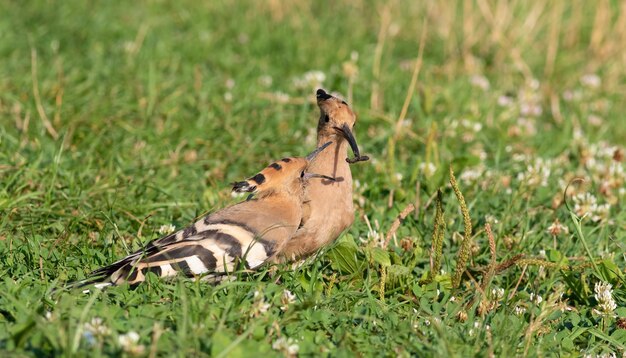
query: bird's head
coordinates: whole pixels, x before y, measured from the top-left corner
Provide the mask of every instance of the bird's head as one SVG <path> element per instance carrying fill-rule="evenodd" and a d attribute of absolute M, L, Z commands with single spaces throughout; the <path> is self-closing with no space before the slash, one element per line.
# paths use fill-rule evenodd
<path fill-rule="evenodd" d="M 361 161 L 368 161 L 369 157 L 360 155 L 360 151 L 353 133 L 353 129 L 356 122 L 356 116 L 348 104 L 344 101 L 326 92 L 322 89 L 318 89 L 316 93 L 317 104 L 320 109 L 320 116 L 318 126 L 318 134 L 327 138 L 331 138 L 339 142 L 345 140 L 348 142 L 355 156 L 353 159 L 346 158 L 347 163 L 355 163 Z"/>

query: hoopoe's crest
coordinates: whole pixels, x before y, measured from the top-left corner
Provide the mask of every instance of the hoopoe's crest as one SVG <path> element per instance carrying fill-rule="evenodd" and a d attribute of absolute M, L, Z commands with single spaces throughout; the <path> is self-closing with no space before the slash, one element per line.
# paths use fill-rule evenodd
<path fill-rule="evenodd" d="M 322 89 L 318 89 L 316 94 L 317 103 L 320 109 L 320 117 L 318 125 L 318 137 L 335 137 L 347 140 L 353 152 L 355 157 L 352 159 L 345 158 L 348 163 L 355 163 L 361 161 L 365 161 L 369 160 L 369 156 L 361 156 L 357 143 L 352 131 L 356 122 L 356 116 L 348 104 L 344 101 L 336 97 L 329 94 Z"/>
<path fill-rule="evenodd" d="M 284 158 L 277 162 L 272 163 L 260 172 L 247 180 L 233 183 L 233 192 L 242 193 L 252 193 L 258 198 L 263 198 L 279 192 L 283 192 L 296 197 L 301 198 L 304 193 L 303 189 L 308 179 L 316 177 L 332 180 L 335 179 L 328 176 L 305 172 L 309 165 L 317 155 L 333 142 L 327 142 L 306 157 L 302 158 Z"/>
<path fill-rule="evenodd" d="M 223 274 L 231 272 L 240 264 L 249 269 L 255 268 L 266 262 L 279 252 L 296 231 L 302 218 L 302 206 L 304 187 L 309 179 L 318 177 L 333 180 L 332 177 L 306 172 L 307 168 L 317 155 L 333 142 L 327 142 L 305 158 L 287 158 L 272 164 L 256 175 L 246 180 L 234 184 L 233 191 L 253 193 L 255 197 L 210 214 L 184 229 L 153 241 L 144 248 L 110 265 L 92 272 L 92 278 L 81 282 L 81 286 L 93 283 L 97 287 L 127 283 L 134 285 L 143 282 L 150 271 L 160 277 L 169 277 L 181 273 L 189 277 L 193 277 L 206 274 L 203 278 L 216 280 Z"/>

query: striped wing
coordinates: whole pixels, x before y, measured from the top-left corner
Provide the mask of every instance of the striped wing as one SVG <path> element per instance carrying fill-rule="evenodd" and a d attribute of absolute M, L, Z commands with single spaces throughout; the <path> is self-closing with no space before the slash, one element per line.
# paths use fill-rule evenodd
<path fill-rule="evenodd" d="M 120 284 L 124 282 L 135 284 L 142 282 L 149 271 L 160 277 L 167 277 L 176 275 L 180 273 L 186 276 L 191 277 L 210 273 L 216 275 L 232 272 L 240 261 L 248 268 L 253 269 L 267 261 L 274 253 L 273 243 L 262 239 L 254 230 L 242 224 L 229 221 L 210 222 L 205 219 L 196 223 L 191 227 L 149 243 L 144 249 L 136 252 L 110 265 L 94 271 L 91 275 L 100 277 L 105 276 L 111 284 Z"/>

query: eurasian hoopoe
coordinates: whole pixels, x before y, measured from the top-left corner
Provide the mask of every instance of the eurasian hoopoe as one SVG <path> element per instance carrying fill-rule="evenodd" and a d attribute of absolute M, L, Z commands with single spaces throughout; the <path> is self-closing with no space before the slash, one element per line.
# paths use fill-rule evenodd
<path fill-rule="evenodd" d="M 313 182 L 306 188 L 302 224 L 280 254 L 281 260 L 286 261 L 292 260 L 310 255 L 323 246 L 337 239 L 339 235 L 354 222 L 354 213 L 352 187 L 352 178 L 349 164 L 368 160 L 368 156 L 361 156 L 357 143 L 352 132 L 357 117 L 346 102 L 327 93 L 323 89 L 318 89 L 316 95 L 318 105 L 320 109 L 320 115 L 317 131 L 317 145 L 332 141 L 330 148 L 320 155 L 315 162 L 311 164 L 310 169 L 315 172 L 333 177 L 335 180 L 324 180 Z M 352 160 L 346 157 L 349 144 L 355 156 Z"/>
<path fill-rule="evenodd" d="M 335 181 L 332 177 L 307 171 L 313 161 L 332 142 L 326 142 L 305 158 L 286 158 L 271 164 L 259 173 L 244 181 L 233 183 L 233 192 L 252 194 L 247 200 L 210 214 L 186 228 L 151 242 L 144 248 L 108 266 L 95 270 L 87 280 L 81 282 L 81 286 L 95 283 L 97 287 L 120 284 L 125 282 L 134 285 L 144 281 L 147 273 L 152 272 L 161 277 L 173 276 L 179 273 L 189 276 L 195 276 L 211 273 L 205 277 L 209 279 L 234 270 L 240 261 L 246 268 L 253 269 L 270 260 L 283 249 L 286 242 L 293 236 L 301 221 L 305 186 L 310 178 L 321 178 L 329 183 Z"/>

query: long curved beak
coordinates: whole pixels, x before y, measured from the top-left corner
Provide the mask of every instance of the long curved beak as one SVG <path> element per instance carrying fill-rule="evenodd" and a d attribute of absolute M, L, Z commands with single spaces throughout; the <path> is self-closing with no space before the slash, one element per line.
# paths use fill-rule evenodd
<path fill-rule="evenodd" d="M 362 161 L 370 160 L 368 156 L 361 156 L 356 140 L 352 132 L 347 124 L 345 124 L 341 127 L 334 127 L 337 131 L 341 132 L 344 137 L 348 142 L 353 152 L 355 157 L 352 159 L 346 157 L 346 161 L 351 164 Z"/>
<path fill-rule="evenodd" d="M 313 161 L 318 154 L 320 153 L 331 144 L 332 144 L 332 141 L 329 141 L 316 149 L 305 157 L 308 163 L 309 162 Z"/>

